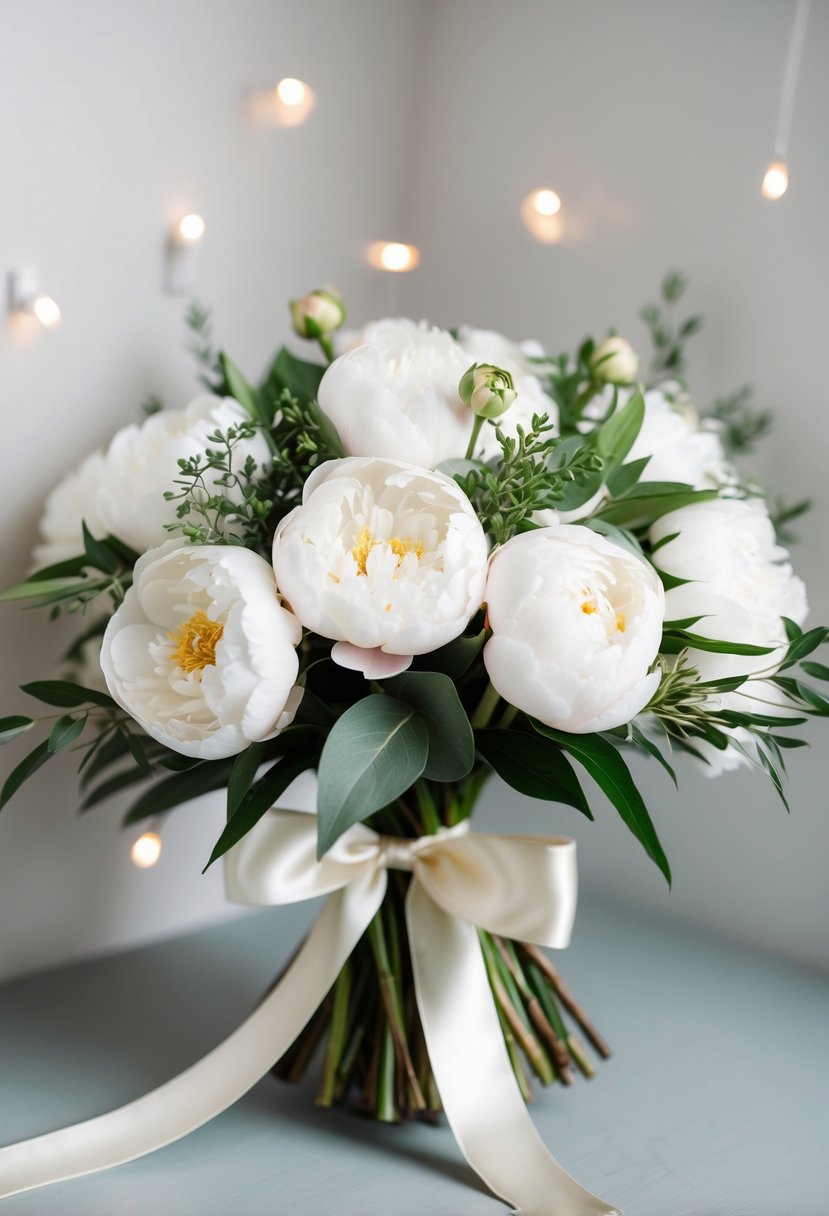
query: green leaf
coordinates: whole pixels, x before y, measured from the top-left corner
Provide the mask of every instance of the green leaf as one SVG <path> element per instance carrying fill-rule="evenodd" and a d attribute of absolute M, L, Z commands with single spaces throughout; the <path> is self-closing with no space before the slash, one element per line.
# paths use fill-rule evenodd
<path fill-rule="evenodd" d="M 787 637 L 790 642 L 801 636 L 803 632 L 800 626 L 790 618 L 782 617 Z"/>
<path fill-rule="evenodd" d="M 161 813 L 199 796 L 226 786 L 232 766 L 230 759 L 202 763 L 189 770 L 173 774 L 155 783 L 143 793 L 131 807 L 122 821 L 126 826 Z"/>
<path fill-rule="evenodd" d="M 261 742 L 251 744 L 245 751 L 238 754 L 233 764 L 227 788 L 227 820 L 231 819 L 251 785 L 264 756 L 265 745 Z"/>
<path fill-rule="evenodd" d="M 322 365 L 300 359 L 283 346 L 278 353 L 268 375 L 268 381 L 275 377 L 282 387 L 286 387 L 294 397 L 307 400 L 316 400 L 320 382 L 325 370 Z"/>
<path fill-rule="evenodd" d="M 86 554 L 80 554 L 76 557 L 64 560 L 39 569 L 29 575 L 28 583 L 43 581 L 61 580 L 70 577 L 76 577 L 81 574 L 86 567 L 88 560 Z"/>
<path fill-rule="evenodd" d="M 27 779 L 35 772 L 54 754 L 48 750 L 48 742 L 44 740 L 18 764 L 7 779 L 0 793 L 0 808 L 1 810 Z"/>
<path fill-rule="evenodd" d="M 428 733 L 428 758 L 422 775 L 429 779 L 448 782 L 461 780 L 468 775 L 474 765 L 475 749 L 472 729 L 453 682 L 447 675 L 436 672 L 408 672 L 384 682 L 384 689 L 401 701 L 415 708 L 426 725 Z"/>
<path fill-rule="evenodd" d="M 605 478 L 621 464 L 633 446 L 643 424 L 645 413 L 644 399 L 641 392 L 637 390 L 623 408 L 614 412 L 594 433 L 596 449 L 605 462 Z"/>
<path fill-rule="evenodd" d="M 0 593 L 0 602 L 10 602 L 21 600 L 37 598 L 67 593 L 71 590 L 86 591 L 90 585 L 89 580 L 79 581 L 73 577 L 50 579 L 37 579 L 33 578 L 25 582 L 14 586 Z"/>
<path fill-rule="evenodd" d="M 21 691 L 47 704 L 62 708 L 72 708 L 91 703 L 95 705 L 115 709 L 115 702 L 108 695 L 96 690 L 87 688 L 71 681 L 36 681 L 21 686 Z"/>
<path fill-rule="evenodd" d="M 632 721 L 629 726 L 631 740 L 634 744 L 657 760 L 672 780 L 674 786 L 678 788 L 678 783 L 675 771 L 663 755 L 659 747 Z"/>
<path fill-rule="evenodd" d="M 34 720 L 23 716 L 17 715 L 0 719 L 0 745 L 7 743 L 29 730 L 34 724 Z"/>
<path fill-rule="evenodd" d="M 318 856 L 322 856 L 345 830 L 393 801 L 420 777 L 426 766 L 429 748 L 429 736 L 426 724 L 413 708 L 387 695 L 373 694 L 349 708 L 333 727 L 323 748 L 319 766 L 318 805 Z"/>
<path fill-rule="evenodd" d="M 801 665 L 803 671 L 814 678 L 829 682 L 829 667 L 822 664 L 810 661 L 804 661 Z"/>
<path fill-rule="evenodd" d="M 111 765 L 126 755 L 129 747 L 124 731 L 117 729 L 105 741 L 96 743 L 96 753 L 93 758 L 86 759 L 83 766 L 84 770 L 80 783 L 82 789 L 86 788 L 94 778 Z"/>
<path fill-rule="evenodd" d="M 50 753 L 55 753 L 66 748 L 82 733 L 88 720 L 87 714 L 80 717 L 73 717 L 69 715 L 64 715 L 55 721 L 47 741 L 47 746 Z"/>
<path fill-rule="evenodd" d="M 712 639 L 683 630 L 665 631 L 659 651 L 664 654 L 676 654 L 687 648 L 692 648 L 708 652 L 748 656 L 760 656 L 774 652 L 775 647 L 762 647 L 748 644 Z"/>
<path fill-rule="evenodd" d="M 592 820 L 594 817 L 574 771 L 560 747 L 548 739 L 516 730 L 483 729 L 475 732 L 475 741 L 480 754 L 506 783 L 519 792 L 528 796 L 572 806 Z"/>
<path fill-rule="evenodd" d="M 604 536 L 610 541 L 619 547 L 629 552 L 640 560 L 648 561 L 641 546 L 632 533 L 618 527 L 599 517 L 592 517 L 582 520 L 584 525 L 599 534 Z"/>
<path fill-rule="evenodd" d="M 220 366 L 226 386 L 230 393 L 242 406 L 253 422 L 262 422 L 258 398 L 256 393 L 239 369 L 226 354 L 222 353 L 219 358 Z"/>
<path fill-rule="evenodd" d="M 414 664 L 419 669 L 442 673 L 454 679 L 460 678 L 470 667 L 482 649 L 485 639 L 485 630 L 481 631 L 473 637 L 462 635 L 437 650 L 415 657 Z"/>
<path fill-rule="evenodd" d="M 146 775 L 136 767 L 131 767 L 106 779 L 89 792 L 82 803 L 80 809 L 83 812 L 133 785 L 147 780 Z"/>
<path fill-rule="evenodd" d="M 660 869 L 670 885 L 671 881 L 670 867 L 645 804 L 624 761 L 614 746 L 597 734 L 569 734 L 554 729 L 532 719 L 532 726 L 540 733 L 555 740 L 582 765 L 611 801 L 628 827 Z"/>
<path fill-rule="evenodd" d="M 716 499 L 717 491 L 687 489 L 666 491 L 652 488 L 658 484 L 642 482 L 624 496 L 616 499 L 600 508 L 599 517 L 619 526 L 634 528 L 646 528 L 662 516 L 686 506 Z"/>
<path fill-rule="evenodd" d="M 153 770 L 146 752 L 145 746 L 141 738 L 137 735 L 127 731 L 127 742 L 129 750 L 139 769 L 148 777 L 153 777 Z"/>
<path fill-rule="evenodd" d="M 639 482 L 644 471 L 651 458 L 647 456 L 617 467 L 607 479 L 606 484 L 611 497 L 621 496 L 631 489 Z"/>
<path fill-rule="evenodd" d="M 92 567 L 112 576 L 118 569 L 118 560 L 106 544 L 99 541 L 93 537 L 87 526 L 85 521 L 82 521 L 82 531 L 84 548 Z"/>
<path fill-rule="evenodd" d="M 213 850 L 206 866 L 205 870 L 241 839 L 263 816 L 299 775 L 315 765 L 317 752 L 302 752 L 298 754 L 287 756 L 271 767 L 268 771 L 247 793 L 228 822 Z"/>
<path fill-rule="evenodd" d="M 790 642 L 785 659 L 779 670 L 783 670 L 796 664 L 824 643 L 829 635 L 829 629 L 822 627 L 816 627 L 795 638 Z"/>

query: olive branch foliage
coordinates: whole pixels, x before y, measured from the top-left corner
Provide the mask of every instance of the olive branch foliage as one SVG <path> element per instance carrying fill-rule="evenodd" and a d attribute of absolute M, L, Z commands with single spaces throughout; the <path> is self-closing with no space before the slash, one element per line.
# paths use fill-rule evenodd
<path fill-rule="evenodd" d="M 499 699 L 488 681 L 481 654 L 488 635 L 484 610 L 478 612 L 461 636 L 431 654 L 416 657 L 409 672 L 372 685 L 331 661 L 329 641 L 306 632 L 299 648 L 302 703 L 291 727 L 227 760 L 182 757 L 146 735 L 108 694 L 81 682 L 85 654 L 98 648 L 106 621 L 127 593 L 137 555 L 115 537 L 95 538 L 84 524 L 82 555 L 31 575 L 0 598 L 85 617 L 84 628 L 65 655 L 64 679 L 32 681 L 22 691 L 45 707 L 39 716 L 16 714 L 0 720 L 0 743 L 13 742 L 39 727 L 45 737 L 15 766 L 0 792 L 0 808 L 55 754 L 77 753 L 84 810 L 139 786 L 124 820 L 128 825 L 163 814 L 190 798 L 220 788 L 227 792 L 227 823 L 207 863 L 217 860 L 255 824 L 297 775 L 317 769 L 321 852 L 354 822 L 368 818 L 385 832 L 434 830 L 468 816 L 483 782 L 493 771 L 520 793 L 560 804 L 594 817 L 580 780 L 584 772 L 596 782 L 635 837 L 670 882 L 669 863 L 624 755 L 636 750 L 658 761 L 676 783 L 671 753 L 683 750 L 705 762 L 704 745 L 735 748 L 767 773 L 782 798 L 786 751 L 806 745 L 788 732 L 810 716 L 829 717 L 829 698 L 810 681 L 829 682 L 829 669 L 810 657 L 829 635 L 785 620 L 786 648 L 782 664 L 778 645 L 768 671 L 727 679 L 701 681 L 692 656 L 704 650 L 751 657 L 753 666 L 773 649 L 708 639 L 694 630 L 698 620 L 666 622 L 658 660 L 659 684 L 646 710 L 627 726 L 587 736 L 553 730 Z M 716 497 L 716 491 L 648 479 L 648 459 L 629 460 L 646 408 L 640 391 L 620 406 L 618 390 L 604 391 L 592 360 L 596 344 L 588 337 L 574 354 L 537 360 L 535 371 L 555 407 L 509 435 L 494 423 L 500 454 L 495 460 L 450 460 L 439 466 L 469 497 L 493 547 L 543 523 L 542 512 L 594 507 L 582 523 L 659 567 L 647 535 L 653 522 L 674 509 Z M 255 386 L 213 342 L 212 312 L 194 300 L 184 318 L 200 384 L 241 404 L 246 420 L 211 432 L 206 450 L 180 461 L 166 496 L 176 515 L 168 530 L 194 544 L 244 545 L 269 558 L 275 527 L 300 500 L 307 477 L 321 464 L 345 455 L 339 436 L 316 402 L 324 367 L 281 349 Z M 674 271 L 662 283 L 659 301 L 642 311 L 653 344 L 652 376 L 681 379 L 686 366 L 685 344 L 701 327 L 699 317 L 675 318 L 688 282 Z M 730 453 L 744 452 L 769 431 L 770 415 L 754 410 L 748 387 L 716 401 L 708 416 Z M 779 504 L 774 514 L 780 537 L 809 504 Z M 257 436 L 267 450 L 267 460 L 239 454 Z M 722 698 L 735 693 L 749 698 L 743 711 Z M 355 760 L 366 737 L 372 740 L 371 759 Z M 666 590 L 681 581 L 661 573 Z M 145 413 L 161 407 L 152 397 Z"/>

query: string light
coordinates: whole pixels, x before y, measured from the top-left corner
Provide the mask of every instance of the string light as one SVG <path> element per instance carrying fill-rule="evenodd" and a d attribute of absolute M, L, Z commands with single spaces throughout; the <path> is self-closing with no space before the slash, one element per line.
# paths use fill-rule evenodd
<path fill-rule="evenodd" d="M 811 0 L 798 0 L 789 44 L 782 85 L 773 157 L 766 170 L 761 185 L 761 193 L 768 201 L 778 201 L 786 193 L 788 186 L 788 170 L 786 160 L 794 106 Z"/>
<path fill-rule="evenodd" d="M 151 868 L 158 862 L 162 849 L 162 841 L 160 835 L 154 831 L 146 831 L 135 840 L 130 851 L 131 860 L 138 868 L 145 869 Z"/>
<path fill-rule="evenodd" d="M 43 328 L 52 329 L 59 325 L 62 318 L 61 309 L 53 297 L 39 290 L 37 271 L 32 267 L 26 267 L 11 272 L 9 276 L 9 302 L 11 314 L 25 323 L 27 319 L 30 325 L 34 320 Z"/>
<path fill-rule="evenodd" d="M 316 106 L 316 94 L 309 84 L 295 77 L 287 77 L 280 80 L 274 88 L 253 93 L 249 99 L 249 108 L 251 116 L 255 122 L 265 125 L 298 126 L 308 118 Z"/>
<path fill-rule="evenodd" d="M 196 213 L 189 213 L 179 220 L 175 230 L 178 238 L 188 244 L 200 241 L 204 235 L 206 228 L 205 222 L 202 216 Z"/>
<path fill-rule="evenodd" d="M 374 242 L 369 248 L 367 256 L 370 265 L 378 269 L 391 272 L 407 272 L 416 268 L 420 261 L 420 250 L 415 246 L 398 242 L 381 242 Z"/>
<path fill-rule="evenodd" d="M 533 237 L 543 243 L 554 244 L 561 240 L 563 228 L 561 215 L 562 201 L 557 192 L 549 187 L 542 187 L 534 190 L 525 198 L 521 206 L 521 217 L 524 224 Z"/>

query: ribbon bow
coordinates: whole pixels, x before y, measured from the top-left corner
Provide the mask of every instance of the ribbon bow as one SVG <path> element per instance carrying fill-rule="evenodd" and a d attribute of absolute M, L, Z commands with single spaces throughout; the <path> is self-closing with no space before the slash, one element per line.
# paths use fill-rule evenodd
<path fill-rule="evenodd" d="M 618 1216 L 617 1211 L 585 1190 L 551 1157 L 530 1119 L 510 1065 L 481 954 L 476 926 L 507 937 L 557 947 L 568 945 L 576 904 L 575 842 L 564 838 L 467 834 L 467 824 L 414 840 L 381 836 L 360 824 L 348 830 L 319 862 L 316 858 L 316 818 L 309 814 L 273 809 L 226 855 L 227 895 L 237 903 L 283 905 L 327 894 L 328 901 L 284 977 L 237 1031 L 197 1064 L 151 1093 L 113 1112 L 0 1150 L 0 1197 L 118 1165 L 159 1149 L 196 1129 L 237 1101 L 272 1068 L 307 1024 L 382 904 L 389 868 L 412 871 L 406 914 L 417 1002 L 434 1075 L 449 1124 L 466 1159 L 490 1189 L 525 1216 Z"/>

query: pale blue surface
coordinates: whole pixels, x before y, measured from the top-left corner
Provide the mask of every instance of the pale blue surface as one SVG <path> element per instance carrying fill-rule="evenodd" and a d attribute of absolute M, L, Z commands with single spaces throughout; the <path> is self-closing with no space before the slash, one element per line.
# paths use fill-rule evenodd
<path fill-rule="evenodd" d="M 532 1110 L 550 1148 L 578 1179 L 635 1216 L 828 1216 L 829 1198 L 829 978 L 699 935 L 650 923 L 626 912 L 586 905 L 580 909 L 574 946 L 559 961 L 563 973 L 617 1051 L 593 1083 L 543 1093 Z M 0 989 L 0 1141 L 6 1143 L 103 1112 L 160 1084 L 205 1053 L 241 1021 L 301 932 L 308 910 L 264 912 L 160 945 L 16 982 Z M 478 1188 L 445 1127 L 379 1127 L 345 1112 L 314 1109 L 312 1087 L 290 1088 L 266 1078 L 236 1107 L 183 1141 L 141 1161 L 93 1177 L 15 1197 L 0 1205 L 0 1216 L 253 1216 L 275 1213 L 297 1216 L 494 1216 L 505 1208 Z"/>

